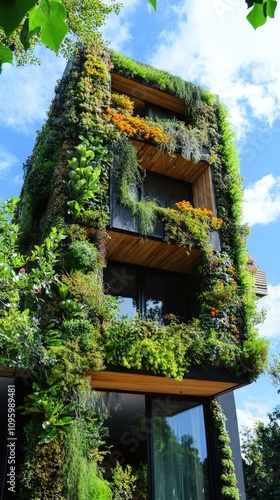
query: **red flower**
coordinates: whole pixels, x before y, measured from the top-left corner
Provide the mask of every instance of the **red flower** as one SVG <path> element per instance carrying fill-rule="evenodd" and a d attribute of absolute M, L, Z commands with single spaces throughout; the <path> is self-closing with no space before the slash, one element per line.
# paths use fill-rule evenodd
<path fill-rule="evenodd" d="M 25 269 L 23 268 L 22 268 L 18 271 L 22 274 L 26 273 L 25 272 Z"/>

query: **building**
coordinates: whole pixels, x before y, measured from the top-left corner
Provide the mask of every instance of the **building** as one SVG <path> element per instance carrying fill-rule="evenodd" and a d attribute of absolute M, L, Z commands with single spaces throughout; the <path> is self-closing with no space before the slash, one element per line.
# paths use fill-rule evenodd
<path fill-rule="evenodd" d="M 21 478 L 21 498 L 126 498 L 158 500 L 245 498 L 235 410 L 232 391 L 258 378 L 266 359 L 266 342 L 258 337 L 255 325 L 258 315 L 255 308 L 256 297 L 266 294 L 265 276 L 250 266 L 245 244 L 246 230 L 241 223 L 242 190 L 233 138 L 224 108 L 213 95 L 181 79 L 99 48 L 81 52 L 69 65 L 60 83 L 45 126 L 38 136 L 33 155 L 25 164 L 25 179 L 17 216 L 20 226 L 20 250 L 26 255 L 37 245 L 24 272 L 31 279 L 30 298 L 23 294 L 24 306 L 35 315 L 39 330 L 27 360 L 19 369 L 35 383 L 32 388 L 19 382 L 19 398 L 24 388 L 26 415 L 37 414 L 28 424 L 26 452 L 21 461 L 31 470 Z M 17 374 L 8 367 L 2 370 L 3 377 Z M 81 496 L 81 483 L 88 489 L 87 496 Z"/>

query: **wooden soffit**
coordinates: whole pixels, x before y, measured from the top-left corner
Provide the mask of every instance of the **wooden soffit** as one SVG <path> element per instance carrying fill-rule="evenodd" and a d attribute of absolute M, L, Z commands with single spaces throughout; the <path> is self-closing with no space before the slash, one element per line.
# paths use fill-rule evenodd
<path fill-rule="evenodd" d="M 111 73 L 111 82 L 112 92 L 117 92 L 125 94 L 132 98 L 134 97 L 161 107 L 163 107 L 177 114 L 185 115 L 186 111 L 186 105 L 184 100 L 169 93 L 130 79 L 115 73 Z"/>
<path fill-rule="evenodd" d="M 111 371 L 89 371 L 91 388 L 98 390 L 120 391 L 149 393 L 172 394 L 180 395 L 202 397 L 211 397 L 219 395 L 235 389 L 243 385 L 239 382 L 235 381 L 204 380 L 187 378 L 179 381 L 161 376 L 137 374 L 133 373 L 126 373 Z"/>
<path fill-rule="evenodd" d="M 177 154 L 170 156 L 167 153 L 152 145 L 138 140 L 133 139 L 132 142 L 136 149 L 138 159 L 142 168 L 164 175 L 192 183 L 208 168 L 209 168 L 207 163 L 203 161 L 199 161 L 198 163 L 194 163 L 193 161 L 184 159 L 181 155 Z"/>
<path fill-rule="evenodd" d="M 189 274 L 193 268 L 200 264 L 201 256 L 201 250 L 193 248 L 188 256 L 185 248 L 166 243 L 166 242 L 150 239 L 143 239 L 137 235 L 128 234 L 109 230 L 108 232 L 106 259 L 131 264 Z"/>

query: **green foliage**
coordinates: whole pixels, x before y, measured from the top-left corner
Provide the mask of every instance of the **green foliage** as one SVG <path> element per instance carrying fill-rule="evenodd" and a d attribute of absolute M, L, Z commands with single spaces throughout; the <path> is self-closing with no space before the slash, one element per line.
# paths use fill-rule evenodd
<path fill-rule="evenodd" d="M 111 57 L 115 70 L 120 73 L 123 74 L 129 78 L 141 78 L 147 83 L 151 84 L 158 88 L 165 90 L 168 90 L 182 98 L 186 101 L 188 113 L 190 116 L 196 112 L 194 111 L 202 106 L 205 99 L 204 94 L 204 90 L 190 82 L 186 82 L 179 77 L 174 76 L 164 71 L 156 69 L 149 65 L 137 63 L 137 62 L 122 55 L 112 52 Z"/>
<path fill-rule="evenodd" d="M 97 346 L 97 342 L 99 337 L 99 331 L 94 327 L 90 321 L 82 319 L 71 319 L 71 320 L 63 322 L 62 327 L 68 338 L 78 343 L 79 347 L 83 352 L 87 352 Z"/>
<path fill-rule="evenodd" d="M 25 405 L 21 407 L 19 407 L 24 415 L 31 414 L 41 414 L 44 418 L 42 425 L 43 430 L 39 435 L 39 444 L 51 442 L 57 440 L 59 436 L 60 428 L 67 426 L 72 422 L 72 418 L 68 415 L 68 411 L 59 397 L 61 391 L 61 387 L 57 385 L 46 389 L 35 383 L 32 385 L 33 391 L 24 398 Z"/>
<path fill-rule="evenodd" d="M 63 464 L 62 445 L 61 439 L 45 444 L 39 446 L 37 442 L 40 425 L 35 419 L 26 425 L 24 430 L 26 435 L 25 452 L 25 461 L 22 466 L 20 475 L 21 485 L 20 497 L 24 500 L 39 500 L 37 499 L 48 500 L 53 497 L 57 500 L 65 500 L 63 493 L 62 468 Z"/>
<path fill-rule="evenodd" d="M 0 5 L 0 51 L 2 51 L 1 63 L 10 61 L 13 54 L 18 64 L 37 61 L 33 54 L 36 45 L 42 43 L 56 52 L 70 58 L 75 49 L 73 39 L 87 46 L 98 40 L 101 42 L 101 35 L 97 32 L 111 12 L 119 12 L 120 5 L 114 2 L 104 2 L 100 0 L 84 0 L 82 5 L 79 1 L 66 0 L 62 2 L 54 0 L 41 0 L 37 3 L 33 0 L 12 0 L 8 2 L 1 0 Z M 6 48 L 10 51 L 6 54 L 1 50 Z"/>
<path fill-rule="evenodd" d="M 207 146 L 207 130 L 203 129 L 199 130 L 196 127 L 186 126 L 184 122 L 174 119 L 172 120 L 156 120 L 156 124 L 158 121 L 162 124 L 164 133 L 170 138 L 170 142 L 161 147 L 167 151 L 171 155 L 175 152 L 182 155 L 182 157 L 188 160 L 192 160 L 195 164 L 201 160 L 209 161 L 209 155 L 202 152 L 202 146 Z"/>
<path fill-rule="evenodd" d="M 83 448 L 83 428 L 80 423 L 75 422 L 71 427 L 66 439 L 64 447 L 64 464 L 63 468 L 64 486 L 67 499 L 72 500 L 88 500 L 89 498 L 93 500 L 112 500 L 112 493 L 108 482 L 103 479 L 96 463 L 85 456 Z"/>
<path fill-rule="evenodd" d="M 132 469 L 130 465 L 127 465 L 126 468 L 122 468 L 118 461 L 116 465 L 112 471 L 113 485 L 112 484 L 113 494 L 113 500 L 133 500 L 133 492 L 135 489 L 135 485 L 136 477 L 132 473 Z"/>
<path fill-rule="evenodd" d="M 211 406 L 213 418 L 214 425 L 218 433 L 218 439 L 220 444 L 219 448 L 219 452 L 221 457 L 221 493 L 223 498 L 235 500 L 239 500 L 240 496 L 239 491 L 237 487 L 237 481 L 235 473 L 232 455 L 232 451 L 230 445 L 230 439 L 226 427 L 226 418 L 224 415 L 220 404 L 217 400 L 213 400 Z"/>
<path fill-rule="evenodd" d="M 104 168 L 107 163 L 109 164 L 109 157 L 107 149 L 103 146 L 101 140 L 97 137 L 88 136 L 90 138 L 80 137 L 82 141 L 75 149 L 75 155 L 68 161 L 70 170 L 68 173 L 69 180 L 67 184 L 67 189 L 69 197 L 68 206 L 70 211 L 77 220 L 82 220 L 91 218 L 100 220 L 100 215 L 94 214 L 94 210 L 98 207 L 100 210 L 102 202 L 107 210 L 108 198 L 107 190 L 108 184 L 108 169 Z M 101 164 L 103 168 L 102 180 L 100 179 L 101 171 Z"/>
<path fill-rule="evenodd" d="M 75 241 L 69 245 L 69 250 L 65 256 L 64 263 L 67 268 L 80 270 L 86 272 L 95 270 L 98 265 L 98 251 L 94 245 L 86 241 Z"/>
<path fill-rule="evenodd" d="M 273 0 L 256 0 L 258 1 L 250 0 L 246 0 L 248 8 L 252 8 L 247 16 L 246 15 L 247 19 L 253 27 L 255 29 L 256 29 L 266 23 L 267 17 L 274 18 L 275 10 L 277 5 L 277 1 Z"/>
<path fill-rule="evenodd" d="M 246 490 L 246 499 L 251 500 L 271 499 L 275 500 L 279 498 L 280 492 L 279 456 L 280 444 L 280 409 L 278 405 L 269 416 L 269 421 L 266 425 L 259 421 L 252 430 L 247 430 L 244 432 L 242 449 L 244 458 L 243 465 Z"/>

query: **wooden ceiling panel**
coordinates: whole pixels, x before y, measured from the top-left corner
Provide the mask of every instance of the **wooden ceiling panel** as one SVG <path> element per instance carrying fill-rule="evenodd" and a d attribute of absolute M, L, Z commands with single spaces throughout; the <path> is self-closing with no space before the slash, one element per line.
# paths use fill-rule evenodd
<path fill-rule="evenodd" d="M 197 249 L 192 249 L 191 254 L 188 255 L 185 248 L 169 244 L 165 242 L 149 239 L 142 239 L 137 235 L 125 234 L 120 232 L 108 231 L 106 259 L 131 264 L 145 266 L 160 269 L 189 274 L 195 266 L 199 265 L 201 258 L 201 251 Z"/>
<path fill-rule="evenodd" d="M 170 156 L 165 152 L 150 144 L 148 144 L 138 140 L 133 140 L 131 141 L 137 150 L 137 156 L 142 167 L 147 170 L 164 175 L 192 183 L 209 167 L 203 160 L 197 163 L 184 159 L 181 155 L 177 154 Z"/>
<path fill-rule="evenodd" d="M 167 378 L 159 376 L 128 373 L 105 371 L 98 372 L 91 371 L 87 372 L 91 379 L 90 383 L 93 389 L 101 389 L 115 391 L 122 391 L 148 393 L 173 394 L 200 397 L 210 397 L 219 395 L 241 386 L 239 382 L 227 382 L 215 380 L 201 380 L 188 378 L 181 381 L 177 381 L 171 378 Z"/>
<path fill-rule="evenodd" d="M 119 92 L 131 96 L 167 109 L 172 111 L 178 114 L 185 115 L 186 111 L 186 105 L 184 100 L 169 93 L 135 81 L 127 78 L 115 73 L 111 73 L 111 82 L 112 92 Z"/>

